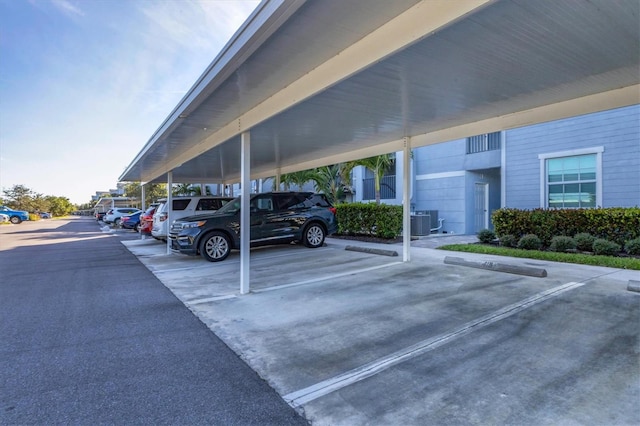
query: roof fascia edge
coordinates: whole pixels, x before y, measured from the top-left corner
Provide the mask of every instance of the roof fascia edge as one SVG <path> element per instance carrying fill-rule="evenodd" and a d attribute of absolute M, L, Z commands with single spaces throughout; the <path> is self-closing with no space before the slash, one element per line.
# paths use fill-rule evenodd
<path fill-rule="evenodd" d="M 119 179 L 121 181 L 157 142 L 164 136 L 172 132 L 187 109 L 197 107 L 205 98 L 205 92 L 211 92 L 223 82 L 282 25 L 308 0 L 263 0 L 235 33 L 232 37 L 159 127 L 152 135 L 145 145 L 121 175 Z"/>

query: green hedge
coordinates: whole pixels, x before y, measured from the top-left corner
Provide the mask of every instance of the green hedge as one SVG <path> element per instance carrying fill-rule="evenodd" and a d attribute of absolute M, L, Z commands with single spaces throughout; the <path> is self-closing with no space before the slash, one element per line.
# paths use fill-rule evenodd
<path fill-rule="evenodd" d="M 538 236 L 545 246 L 549 246 L 553 237 L 562 235 L 571 237 L 579 233 L 585 233 L 614 242 L 623 246 L 625 242 L 640 237 L 640 207 L 627 208 L 568 209 L 545 209 L 523 210 L 505 208 L 494 211 L 492 215 L 492 220 L 496 234 L 500 237 L 504 235 L 513 235 L 518 238 L 527 234 L 534 234 Z"/>
<path fill-rule="evenodd" d="M 370 203 L 346 203 L 336 205 L 336 214 L 338 225 L 338 233 L 345 235 L 364 235 L 390 239 L 396 237 L 402 233 L 402 206 Z"/>

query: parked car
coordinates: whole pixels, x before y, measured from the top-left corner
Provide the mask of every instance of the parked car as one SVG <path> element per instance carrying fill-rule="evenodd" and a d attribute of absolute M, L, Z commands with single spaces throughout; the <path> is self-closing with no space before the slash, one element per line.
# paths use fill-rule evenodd
<path fill-rule="evenodd" d="M 51 219 L 52 217 L 51 213 L 45 212 L 40 212 L 39 215 L 41 219 Z"/>
<path fill-rule="evenodd" d="M 9 221 L 13 224 L 19 224 L 23 221 L 29 221 L 29 214 L 27 211 L 13 210 L 5 206 L 0 206 L 0 213 L 9 216 Z"/>
<path fill-rule="evenodd" d="M 109 209 L 103 218 L 103 222 L 109 224 L 113 224 L 119 227 L 121 220 L 122 216 L 128 215 L 142 211 L 136 208 L 127 207 L 125 208 L 117 208 Z"/>
<path fill-rule="evenodd" d="M 122 216 L 120 219 L 120 226 L 125 229 L 132 229 L 137 232 L 139 231 L 141 214 L 144 212 L 140 211 L 129 215 Z"/>
<path fill-rule="evenodd" d="M 200 214 L 206 214 L 213 213 L 233 199 L 232 197 L 206 196 L 188 196 L 186 197 L 177 197 L 173 198 L 173 206 L 172 219 L 174 220 L 193 215 Z M 151 233 L 154 238 L 166 241 L 167 235 L 167 225 L 166 221 L 168 217 L 168 205 L 164 199 L 157 208 L 153 218 L 153 225 Z"/>
<path fill-rule="evenodd" d="M 107 212 L 105 211 L 96 211 L 95 213 L 95 217 L 97 221 L 102 221 Z"/>
<path fill-rule="evenodd" d="M 158 205 L 157 203 L 151 205 L 146 211 L 141 214 L 140 218 L 140 222 L 139 231 L 141 235 L 151 235 L 153 224 L 153 216 Z"/>
<path fill-rule="evenodd" d="M 294 242 L 302 242 L 306 247 L 314 248 L 322 246 L 326 236 L 334 233 L 337 229 L 335 210 L 323 194 L 316 194 L 309 192 L 273 192 L 253 195 L 250 201 L 250 216 L 251 226 L 250 233 L 251 247 L 255 246 Z M 200 255 L 205 259 L 212 262 L 225 260 L 232 249 L 240 249 L 240 196 L 221 208 L 218 212 L 208 215 L 198 215 L 175 220 L 171 228 L 170 237 L 172 250 L 191 255 Z"/>
<path fill-rule="evenodd" d="M 0 223 L 6 223 L 10 222 L 10 217 L 8 215 L 1 213 L 0 214 Z"/>

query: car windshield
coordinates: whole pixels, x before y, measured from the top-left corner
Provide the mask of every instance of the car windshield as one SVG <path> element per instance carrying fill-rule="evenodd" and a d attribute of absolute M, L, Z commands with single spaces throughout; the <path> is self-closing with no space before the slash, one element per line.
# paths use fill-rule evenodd
<path fill-rule="evenodd" d="M 240 209 L 241 204 L 240 201 L 240 197 L 237 197 L 231 201 L 228 202 L 221 207 L 216 213 L 225 214 L 233 214 L 237 213 Z"/>

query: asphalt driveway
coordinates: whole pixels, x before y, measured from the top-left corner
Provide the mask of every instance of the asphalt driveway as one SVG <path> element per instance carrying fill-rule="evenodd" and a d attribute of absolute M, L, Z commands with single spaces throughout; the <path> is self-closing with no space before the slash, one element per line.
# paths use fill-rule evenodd
<path fill-rule="evenodd" d="M 308 423 L 285 403 L 277 393 L 208 329 L 121 244 L 120 239 L 135 238 L 135 233 L 103 234 L 94 220 L 87 218 L 74 218 L 70 220 L 52 220 L 0 226 L 0 425 L 13 425 L 303 425 Z"/>
<path fill-rule="evenodd" d="M 464 259 L 545 268 L 548 277 L 537 278 L 444 264 L 444 257 L 453 253 L 412 246 L 411 263 L 400 263 L 398 258 L 344 250 L 349 241 L 329 239 L 325 247 L 313 250 L 293 245 L 252 250 L 251 264 L 252 294 L 239 296 L 238 256 L 234 255 L 222 263 L 209 263 L 194 257 L 165 254 L 165 246 L 153 240 L 125 241 L 125 245 L 197 316 L 296 409 L 317 425 L 530 424 L 568 424 L 621 425 L 640 424 L 640 294 L 627 291 L 628 280 L 638 279 L 638 271 L 632 271 L 465 254 Z"/>

